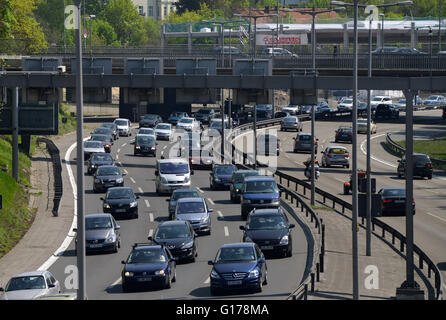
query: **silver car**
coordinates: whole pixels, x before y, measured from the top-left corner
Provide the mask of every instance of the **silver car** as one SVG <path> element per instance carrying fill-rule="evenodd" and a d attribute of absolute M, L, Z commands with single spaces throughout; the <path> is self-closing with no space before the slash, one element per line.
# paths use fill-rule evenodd
<path fill-rule="evenodd" d="M 291 130 L 302 131 L 302 123 L 297 116 L 290 116 L 284 118 L 281 123 L 281 131 L 286 131 Z"/>
<path fill-rule="evenodd" d="M 312 137 L 311 133 L 298 133 L 296 137 L 293 138 L 294 142 L 294 147 L 293 149 L 294 153 L 305 151 L 306 152 L 312 152 L 312 147 L 313 147 L 315 151 L 313 152 L 317 153 L 318 143 L 318 139 L 314 139 L 314 141 L 312 144 L 311 140 Z"/>
<path fill-rule="evenodd" d="M 167 123 L 160 123 L 155 127 L 155 131 L 156 139 L 159 140 L 170 140 L 173 134 L 171 124 Z"/>
<path fill-rule="evenodd" d="M 43 296 L 57 294 L 61 292 L 60 284 L 49 271 L 34 271 L 32 272 L 28 272 L 15 275 L 10 279 L 5 288 L 0 288 L 0 292 L 3 292 L 2 299 L 5 300 L 27 300 L 36 299 Z"/>
<path fill-rule="evenodd" d="M 87 159 L 94 153 L 105 153 L 105 150 L 101 142 L 102 141 L 88 141 L 84 142 L 84 155 L 85 159 Z"/>
<path fill-rule="evenodd" d="M 209 235 L 211 234 L 211 217 L 209 213 L 214 211 L 208 207 L 205 199 L 201 198 L 180 198 L 177 202 L 176 206 L 175 215 L 175 219 L 180 220 L 189 221 L 193 228 L 195 232 L 200 233 L 205 233 Z"/>
<path fill-rule="evenodd" d="M 321 151 L 322 155 L 322 159 L 321 163 L 322 167 L 329 167 L 333 165 L 340 165 L 343 167 L 349 168 L 349 152 L 346 147 L 338 146 L 330 146 L 325 149 L 325 151 Z"/>

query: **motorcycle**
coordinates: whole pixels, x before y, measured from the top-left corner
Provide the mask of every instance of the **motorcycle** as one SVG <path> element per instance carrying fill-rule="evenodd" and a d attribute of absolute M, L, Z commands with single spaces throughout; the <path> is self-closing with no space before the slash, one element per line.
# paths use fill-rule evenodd
<path fill-rule="evenodd" d="M 306 167 L 304 171 L 304 174 L 306 178 L 311 179 L 311 174 L 312 166 L 310 165 L 311 161 L 311 160 L 312 159 L 308 160 L 303 163 Z M 318 179 L 320 175 L 319 166 L 318 160 L 316 158 L 315 161 L 315 179 Z"/>

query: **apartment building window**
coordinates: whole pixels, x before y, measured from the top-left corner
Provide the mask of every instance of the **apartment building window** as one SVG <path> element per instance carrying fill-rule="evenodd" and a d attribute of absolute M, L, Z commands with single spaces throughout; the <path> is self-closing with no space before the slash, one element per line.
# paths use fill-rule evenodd
<path fill-rule="evenodd" d="M 148 9 L 148 14 L 149 16 L 153 16 L 153 6 L 149 6 Z"/>
<path fill-rule="evenodd" d="M 167 6 L 164 6 L 163 10 L 164 8 L 164 16 L 167 16 Z"/>
<path fill-rule="evenodd" d="M 144 7 L 142 6 L 138 6 L 138 9 L 139 15 L 144 16 L 145 16 L 144 11 Z"/>

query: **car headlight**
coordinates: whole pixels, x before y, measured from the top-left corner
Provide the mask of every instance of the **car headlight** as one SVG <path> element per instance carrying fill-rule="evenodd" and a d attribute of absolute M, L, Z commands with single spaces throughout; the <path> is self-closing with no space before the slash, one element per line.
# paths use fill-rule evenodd
<path fill-rule="evenodd" d="M 140 146 L 138 145 L 134 147 L 137 149 L 140 149 Z"/>
<path fill-rule="evenodd" d="M 94 182 L 97 183 L 101 183 L 101 180 L 96 178 L 95 178 Z"/>
<path fill-rule="evenodd" d="M 151 149 L 154 150 L 157 148 L 154 146 L 152 146 Z"/>
<path fill-rule="evenodd" d="M 131 202 L 130 205 L 131 208 L 136 207 L 138 203 L 136 202 L 138 201 L 133 201 L 135 202 Z"/>
<path fill-rule="evenodd" d="M 219 279 L 221 278 L 219 274 L 214 270 L 216 269 L 212 269 L 210 276 L 210 277 L 215 279 Z"/>
<path fill-rule="evenodd" d="M 281 245 L 287 245 L 289 241 L 289 237 L 290 236 L 287 235 L 283 236 L 280 242 Z"/>
<path fill-rule="evenodd" d="M 209 222 L 210 216 L 208 216 L 201 219 L 202 224 L 203 223 L 205 223 Z"/>
<path fill-rule="evenodd" d="M 104 208 L 109 209 L 112 207 L 107 203 L 105 203 L 104 206 Z"/>
<path fill-rule="evenodd" d="M 125 272 L 124 276 L 125 275 L 127 277 L 131 277 L 135 274 L 132 272 Z"/>
<path fill-rule="evenodd" d="M 220 182 L 220 180 L 217 176 L 215 179 L 216 182 Z"/>
<path fill-rule="evenodd" d="M 122 183 L 123 182 L 123 178 L 118 178 L 117 180 L 116 178 L 116 183 Z"/>
<path fill-rule="evenodd" d="M 164 275 L 165 274 L 164 270 L 158 270 L 160 271 L 155 271 L 155 275 Z"/>
<path fill-rule="evenodd" d="M 186 177 L 184 180 L 184 183 L 188 183 L 190 181 L 190 177 Z"/>
<path fill-rule="evenodd" d="M 164 177 L 161 178 L 161 183 L 166 184 L 168 183 L 167 179 Z"/>
<path fill-rule="evenodd" d="M 274 204 L 279 204 L 279 201 L 281 200 L 277 199 L 273 199 L 272 202 Z"/>
<path fill-rule="evenodd" d="M 259 275 L 259 271 L 256 269 L 252 270 L 249 274 L 249 277 L 258 277 Z"/>
<path fill-rule="evenodd" d="M 247 199 L 243 199 L 243 203 L 250 204 L 251 202 L 251 200 Z"/>
<path fill-rule="evenodd" d="M 237 189 L 236 187 L 235 192 L 240 192 L 240 189 Z"/>
<path fill-rule="evenodd" d="M 190 248 L 193 246 L 194 242 L 195 241 L 190 241 L 188 242 L 183 245 L 182 246 L 183 249 Z"/>
<path fill-rule="evenodd" d="M 111 243 L 116 241 L 116 236 L 117 235 L 113 234 L 104 241 L 107 243 Z"/>
<path fill-rule="evenodd" d="M 191 158 L 191 162 L 192 164 L 196 162 L 196 160 L 192 159 Z"/>
<path fill-rule="evenodd" d="M 97 165 L 93 164 L 91 166 L 92 168 L 96 168 L 94 167 Z"/>

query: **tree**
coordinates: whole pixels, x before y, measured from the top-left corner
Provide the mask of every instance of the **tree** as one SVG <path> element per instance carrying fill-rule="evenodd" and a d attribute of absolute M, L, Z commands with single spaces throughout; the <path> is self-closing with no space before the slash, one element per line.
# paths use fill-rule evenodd
<path fill-rule="evenodd" d="M 11 35 L 11 31 L 13 26 L 16 22 L 15 18 L 13 14 L 13 8 L 11 0 L 0 0 L 0 38 L 6 38 L 10 36 Z"/>
<path fill-rule="evenodd" d="M 92 22 L 92 27 L 93 37 L 92 41 L 93 45 L 116 46 L 120 44 L 117 39 L 117 35 L 115 31 L 111 25 L 107 21 L 100 19 L 93 19 Z"/>
<path fill-rule="evenodd" d="M 180 15 L 186 12 L 187 11 L 197 11 L 200 9 L 200 5 L 203 0 L 179 0 L 179 1 L 175 3 L 176 11 L 176 13 Z"/>
<path fill-rule="evenodd" d="M 105 9 L 107 5 L 110 0 L 90 0 L 84 1 L 86 0 L 83 1 L 83 5 L 85 8 L 85 14 L 88 15 L 98 15 Z M 84 9 L 82 9 L 82 12 L 84 12 Z"/>

